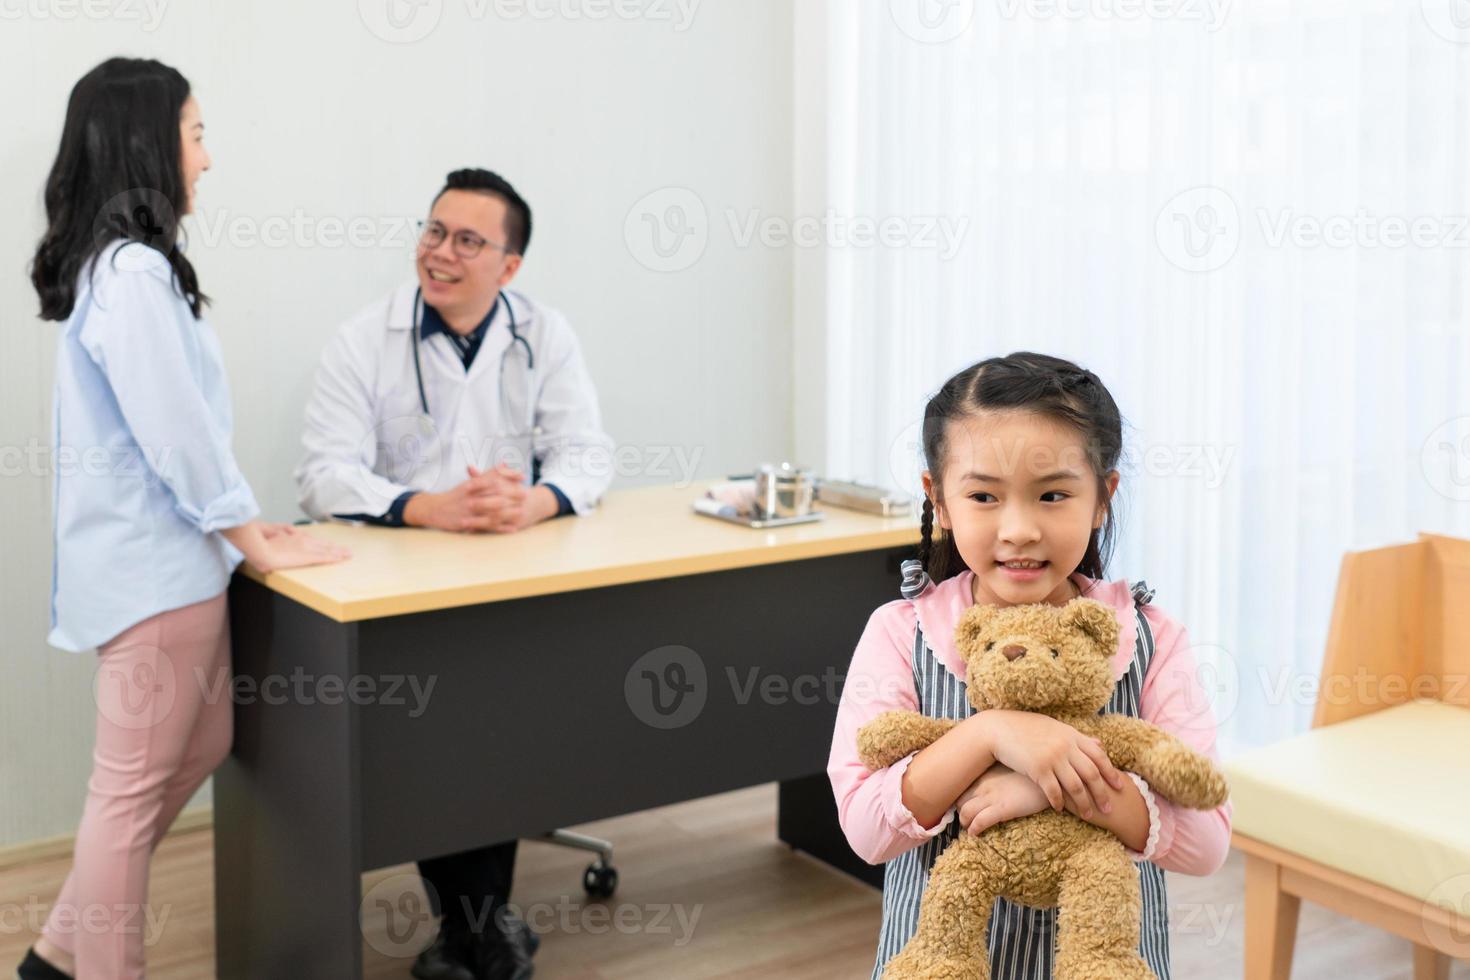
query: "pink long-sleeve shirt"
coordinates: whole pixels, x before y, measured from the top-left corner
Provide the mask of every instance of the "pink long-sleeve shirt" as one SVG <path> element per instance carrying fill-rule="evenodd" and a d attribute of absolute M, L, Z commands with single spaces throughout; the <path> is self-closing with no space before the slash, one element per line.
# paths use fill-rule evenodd
<path fill-rule="evenodd" d="M 941 833 L 953 817 L 953 809 L 931 829 L 921 826 L 902 802 L 902 779 L 912 755 L 883 770 L 869 772 L 856 752 L 858 729 L 882 713 L 894 709 L 919 710 L 912 669 L 915 626 L 921 626 L 925 640 L 942 665 L 963 682 L 967 670 L 953 643 L 958 618 L 973 602 L 973 573 L 967 571 L 928 589 L 914 600 L 897 600 L 879 607 L 871 616 L 855 650 L 840 703 L 828 767 L 843 830 L 855 853 L 870 864 L 881 864 Z M 1169 732 L 1194 749 L 1217 761 L 1215 720 L 1203 690 L 1185 628 L 1151 602 L 1141 607 L 1154 637 L 1154 648 L 1140 696 L 1140 717 Z M 1210 875 L 1224 863 L 1230 845 L 1231 803 L 1210 811 L 1190 810 L 1157 798 L 1149 801 L 1152 817 L 1146 857 L 1165 870 L 1194 875 Z M 1119 646 L 1113 660 L 1115 679 L 1124 676 L 1132 661 L 1138 632 L 1130 586 L 1126 581 L 1104 582 L 1075 573 L 1072 577 L 1085 596 L 1113 607 L 1120 626 Z"/>

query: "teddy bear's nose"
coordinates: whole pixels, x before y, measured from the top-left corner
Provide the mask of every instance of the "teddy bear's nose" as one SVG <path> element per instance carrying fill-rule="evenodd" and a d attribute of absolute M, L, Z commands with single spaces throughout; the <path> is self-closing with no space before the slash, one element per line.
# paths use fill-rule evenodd
<path fill-rule="evenodd" d="M 1013 661 L 1025 655 L 1026 649 L 1024 646 L 1015 644 L 1004 646 L 1002 652 L 1008 661 Z"/>

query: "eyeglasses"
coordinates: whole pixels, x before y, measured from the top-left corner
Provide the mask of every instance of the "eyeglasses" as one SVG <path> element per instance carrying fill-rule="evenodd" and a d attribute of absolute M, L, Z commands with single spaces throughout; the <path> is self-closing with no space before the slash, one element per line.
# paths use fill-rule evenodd
<path fill-rule="evenodd" d="M 491 242 L 468 230 L 459 230 L 452 235 L 452 249 L 460 258 L 471 259 L 476 258 L 487 245 L 493 250 L 509 251 L 504 244 Z M 448 229 L 438 221 L 419 222 L 419 245 L 426 250 L 432 250 L 440 246 L 449 235 Z"/>

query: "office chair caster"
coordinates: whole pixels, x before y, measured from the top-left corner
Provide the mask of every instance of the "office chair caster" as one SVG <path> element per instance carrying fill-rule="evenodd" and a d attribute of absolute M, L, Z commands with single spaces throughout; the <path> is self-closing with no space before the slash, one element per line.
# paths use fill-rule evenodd
<path fill-rule="evenodd" d="M 618 882 L 618 872 L 615 868 L 599 859 L 586 868 L 583 881 L 584 889 L 589 896 L 593 898 L 605 899 L 611 897 L 616 890 Z"/>
<path fill-rule="evenodd" d="M 618 873 L 612 862 L 612 845 L 608 841 L 564 830 L 555 830 L 542 835 L 542 840 L 561 846 L 594 852 L 597 856 L 596 860 L 585 869 L 583 881 L 584 889 L 589 896 L 595 898 L 608 898 L 614 894 L 618 883 Z"/>

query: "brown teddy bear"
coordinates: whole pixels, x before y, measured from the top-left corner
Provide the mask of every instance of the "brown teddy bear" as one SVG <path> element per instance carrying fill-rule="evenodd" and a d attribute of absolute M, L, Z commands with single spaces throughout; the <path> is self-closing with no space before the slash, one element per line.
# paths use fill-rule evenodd
<path fill-rule="evenodd" d="M 997 896 L 1026 906 L 1059 908 L 1055 976 L 1060 980 L 1106 980 L 1155 977 L 1138 952 L 1142 905 L 1138 873 L 1117 837 L 1069 813 L 1050 810 L 994 826 L 977 836 L 962 832 L 935 862 L 923 897 L 917 933 L 884 970 L 884 980 L 986 980 L 989 976 L 987 924 Z M 967 665 L 968 698 L 975 709 L 1000 708 L 1041 712 L 1099 740 L 1116 768 L 1140 774 L 1154 792 L 1177 805 L 1198 809 L 1216 808 L 1228 797 L 1227 783 L 1210 761 L 1158 727 L 1133 717 L 1099 713 L 1111 697 L 1115 682 L 1111 660 L 1119 641 L 1119 625 L 1113 610 L 1094 600 L 1077 598 L 1060 607 L 1037 603 L 1010 607 L 972 606 L 956 627 L 956 646 Z M 878 771 L 933 743 L 959 722 L 927 717 L 912 711 L 890 711 L 873 720 L 858 733 L 859 753 L 866 767 Z"/>

